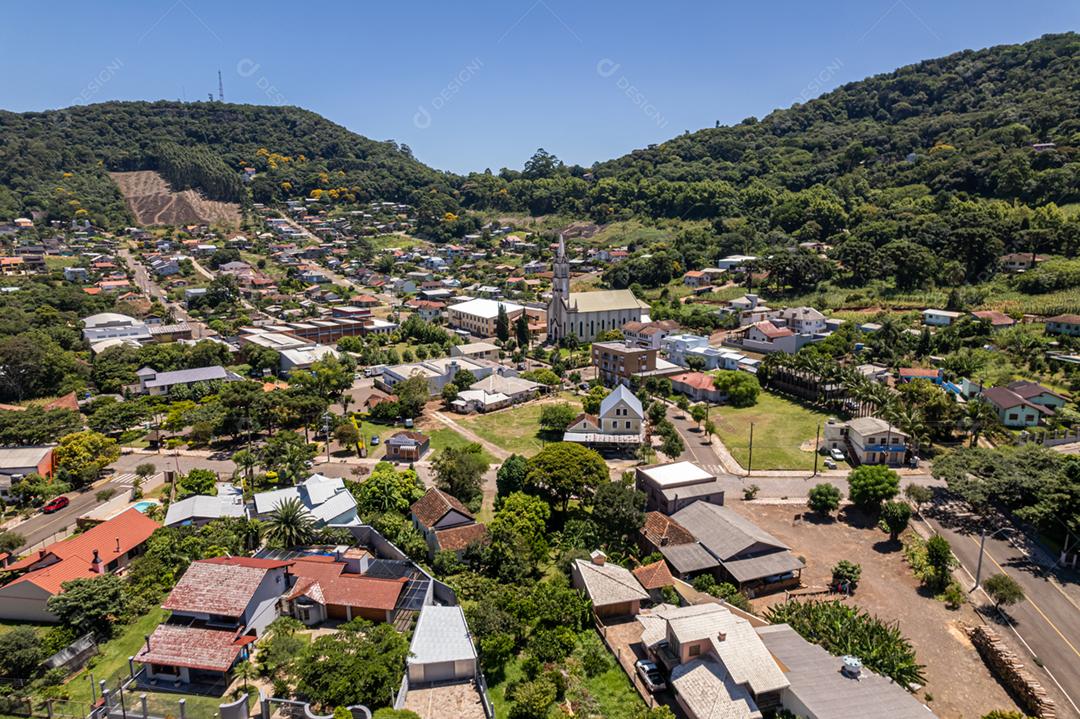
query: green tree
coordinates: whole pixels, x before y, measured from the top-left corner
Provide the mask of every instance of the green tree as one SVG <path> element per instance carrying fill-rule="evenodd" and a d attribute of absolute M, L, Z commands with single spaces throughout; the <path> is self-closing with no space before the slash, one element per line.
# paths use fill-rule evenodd
<path fill-rule="evenodd" d="M 181 500 L 194 495 L 216 495 L 215 485 L 218 479 L 217 474 L 211 470 L 200 468 L 194 468 L 182 476 L 177 484 L 177 499 Z"/>
<path fill-rule="evenodd" d="M 279 431 L 269 438 L 260 453 L 260 463 L 265 469 L 276 472 L 279 478 L 286 483 L 294 484 L 300 480 L 317 451 L 316 446 L 307 442 L 298 433 L 291 431 Z"/>
<path fill-rule="evenodd" d="M 322 708 L 357 705 L 376 706 L 390 705 L 399 686 L 409 652 L 408 639 L 388 623 L 375 624 L 359 618 L 342 625 L 335 633 L 321 636 L 313 640 L 297 664 L 298 692 Z"/>
<path fill-rule="evenodd" d="M 894 471 L 883 465 L 861 465 L 849 473 L 847 480 L 849 484 L 849 496 L 852 502 L 865 509 L 876 510 L 880 507 L 881 503 L 896 496 L 899 491 L 899 475 Z"/>
<path fill-rule="evenodd" d="M 714 385 L 719 392 L 727 396 L 727 403 L 735 407 L 748 407 L 756 405 L 761 386 L 755 376 L 747 372 L 731 370 L 720 370 L 714 374 Z"/>
<path fill-rule="evenodd" d="M 41 640 L 32 627 L 24 626 L 18 626 L 0 634 L 0 676 L 28 679 L 33 677 L 39 669 L 41 662 L 46 658 L 48 654 Z"/>
<path fill-rule="evenodd" d="M 25 544 L 25 537 L 21 534 L 14 530 L 8 529 L 0 529 L 0 554 L 5 553 L 11 553 Z"/>
<path fill-rule="evenodd" d="M 495 333 L 498 340 L 504 343 L 508 341 L 510 337 L 510 323 L 506 309 L 504 304 L 499 303 L 498 308 L 495 326 Z"/>
<path fill-rule="evenodd" d="M 514 325 L 514 332 L 517 343 L 524 351 L 528 351 L 531 340 L 528 324 L 528 317 L 526 312 L 522 311 L 518 316 Z"/>
<path fill-rule="evenodd" d="M 984 590 L 994 603 L 995 607 L 1010 606 L 1024 600 L 1025 594 L 1019 583 L 1007 574 L 999 573 L 989 577 L 981 583 Z"/>
<path fill-rule="evenodd" d="M 546 538 L 546 524 L 550 514 L 549 505 L 541 499 L 521 492 L 515 492 L 505 498 L 489 525 L 490 545 L 490 565 L 498 576 L 507 581 L 519 581 L 535 573 L 539 563 L 547 557 L 549 548 Z"/>
<path fill-rule="evenodd" d="M 398 398 L 398 409 L 401 415 L 406 418 L 417 418 L 422 412 L 425 404 L 431 396 L 427 378 L 420 373 L 416 373 L 394 386 L 394 392 Z"/>
<path fill-rule="evenodd" d="M 497 471 L 496 484 L 497 500 L 524 489 L 528 468 L 528 463 L 525 457 L 517 454 L 513 454 L 505 460 Z"/>
<path fill-rule="evenodd" d="M 62 593 L 54 595 L 47 600 L 48 611 L 57 617 L 62 625 L 71 628 L 77 636 L 91 631 L 96 637 L 111 638 L 115 626 L 119 623 L 126 610 L 126 603 L 122 580 L 114 574 L 106 574 L 91 578 L 83 578 L 67 581 L 62 584 Z"/>
<path fill-rule="evenodd" d="M 615 482 L 602 482 L 596 490 L 592 505 L 592 518 L 598 527 L 601 538 L 609 546 L 622 546 L 633 541 L 644 523 L 645 515 L 646 496 L 635 488 L 630 481 L 623 480 Z"/>
<path fill-rule="evenodd" d="M 62 437 L 59 444 L 54 450 L 53 457 L 56 468 L 75 486 L 80 487 L 95 480 L 102 469 L 118 459 L 120 455 L 120 449 L 115 439 L 111 439 L 100 433 L 91 431 L 82 431 Z"/>
<path fill-rule="evenodd" d="M 449 446 L 442 449 L 432 461 L 432 467 L 438 487 L 465 502 L 469 502 L 481 495 L 483 476 L 489 466 L 482 447 L 477 443 L 470 443 L 460 448 Z"/>
<path fill-rule="evenodd" d="M 603 400 L 611 391 L 601 385 L 597 385 L 590 388 L 587 394 L 582 400 L 584 413 L 594 415 L 598 413 Z"/>
<path fill-rule="evenodd" d="M 927 563 L 934 572 L 942 584 L 957 562 L 946 539 L 939 535 L 935 535 L 926 542 Z"/>
<path fill-rule="evenodd" d="M 542 430 L 549 432 L 563 432 L 575 418 L 576 414 L 573 408 L 569 403 L 563 402 L 542 405 L 539 418 L 539 424 Z"/>
<path fill-rule="evenodd" d="M 840 490 L 831 484 L 825 483 L 819 483 L 809 491 L 807 505 L 811 510 L 819 514 L 828 515 L 837 510 L 839 507 L 842 496 Z"/>
<path fill-rule="evenodd" d="M 364 517 L 389 512 L 406 513 L 411 505 L 422 497 L 425 489 L 413 469 L 397 470 L 389 462 L 378 462 L 369 476 L 360 483 L 351 482 L 347 485 L 356 500 L 359 514 Z"/>
<path fill-rule="evenodd" d="M 908 526 L 911 515 L 911 509 L 910 505 L 902 501 L 887 501 L 882 505 L 880 519 L 881 525 L 890 535 L 890 539 L 895 542 L 899 536 Z"/>
<path fill-rule="evenodd" d="M 278 547 L 287 548 L 306 545 L 311 541 L 314 535 L 315 523 L 313 518 L 301 502 L 295 498 L 289 498 L 280 502 L 270 514 L 265 523 L 265 536 L 267 541 Z"/>
<path fill-rule="evenodd" d="M 563 512 L 567 510 L 570 500 L 575 497 L 587 501 L 602 483 L 609 481 L 608 466 L 596 451 L 575 443 L 558 442 L 548 444 L 538 453 L 528 460 L 528 470 L 525 484 L 530 490 L 541 493 L 560 505 Z"/>
<path fill-rule="evenodd" d="M 904 490 L 904 495 L 915 505 L 916 511 L 920 511 L 921 505 L 928 503 L 933 499 L 934 494 L 932 488 L 922 485 L 912 483 L 906 486 Z"/>

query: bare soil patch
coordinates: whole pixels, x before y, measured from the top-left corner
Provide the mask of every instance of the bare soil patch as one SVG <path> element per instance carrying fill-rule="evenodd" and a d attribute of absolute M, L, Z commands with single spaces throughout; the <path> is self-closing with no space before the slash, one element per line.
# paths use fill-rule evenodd
<path fill-rule="evenodd" d="M 223 224 L 238 226 L 241 218 L 239 204 L 209 200 L 196 190 L 173 191 L 164 178 L 154 171 L 110 172 L 110 177 L 116 182 L 138 224 L 142 226 L 200 224 Z"/>
<path fill-rule="evenodd" d="M 960 622 L 973 625 L 981 623 L 970 603 L 955 611 L 949 610 L 943 603 L 923 594 L 904 560 L 898 543 L 890 542 L 888 536 L 852 508 L 852 517 L 833 521 L 817 521 L 802 506 L 769 506 L 736 501 L 730 503 L 731 508 L 750 519 L 788 545 L 793 553 L 804 558 L 807 565 L 802 574 L 804 586 L 825 588 L 830 578 L 831 567 L 842 558 L 857 562 L 862 565 L 862 577 L 857 591 L 850 601 L 883 620 L 898 622 L 902 632 L 913 644 L 919 661 L 925 665 L 926 685 L 917 695 L 942 719 L 962 719 L 981 716 L 995 709 L 1016 709 L 1015 703 L 990 672 L 960 627 Z M 753 600 L 755 613 L 785 599 L 781 593 Z"/>

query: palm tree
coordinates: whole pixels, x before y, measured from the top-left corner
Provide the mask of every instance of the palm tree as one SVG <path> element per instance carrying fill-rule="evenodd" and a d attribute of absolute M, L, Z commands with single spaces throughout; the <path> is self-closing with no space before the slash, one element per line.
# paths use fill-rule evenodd
<path fill-rule="evenodd" d="M 308 544 L 314 535 L 314 521 L 312 517 L 298 499 L 291 498 L 283 501 L 276 506 L 266 522 L 265 536 L 268 541 L 276 545 L 286 548 Z"/>
<path fill-rule="evenodd" d="M 995 425 L 999 420 L 998 414 L 992 405 L 985 399 L 979 397 L 971 400 L 966 404 L 961 420 L 961 424 L 969 434 L 971 447 L 975 447 L 979 437 L 985 430 Z"/>
<path fill-rule="evenodd" d="M 234 453 L 232 457 L 233 462 L 242 472 L 247 488 L 251 487 L 250 483 L 252 478 L 252 473 L 259 460 L 255 454 L 249 450 L 241 449 Z"/>

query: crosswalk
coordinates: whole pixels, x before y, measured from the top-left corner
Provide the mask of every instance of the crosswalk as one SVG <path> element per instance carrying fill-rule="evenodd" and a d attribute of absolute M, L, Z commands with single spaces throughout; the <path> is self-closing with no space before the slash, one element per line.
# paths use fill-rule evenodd
<path fill-rule="evenodd" d="M 136 473 L 117 473 L 111 478 L 110 483 L 125 488 L 132 488 L 137 477 Z"/>

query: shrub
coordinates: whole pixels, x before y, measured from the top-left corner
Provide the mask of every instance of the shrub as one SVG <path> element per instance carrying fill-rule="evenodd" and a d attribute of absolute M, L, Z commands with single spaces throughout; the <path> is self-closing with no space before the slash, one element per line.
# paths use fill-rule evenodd
<path fill-rule="evenodd" d="M 577 652 L 587 677 L 593 677 L 603 673 L 612 667 L 612 656 L 596 634 L 592 632 L 585 632 L 581 635 Z"/>
<path fill-rule="evenodd" d="M 849 496 L 852 502 L 866 509 L 877 509 L 883 501 L 889 500 L 896 496 L 899 491 L 899 475 L 894 471 L 882 465 L 861 465 L 848 474 Z"/>
<path fill-rule="evenodd" d="M 842 495 L 839 489 L 832 485 L 827 483 L 821 483 L 814 486 L 809 492 L 808 497 L 807 506 L 813 511 L 819 514 L 827 515 L 838 509 Z"/>
<path fill-rule="evenodd" d="M 911 507 L 906 502 L 900 501 L 887 501 L 882 506 L 880 520 L 881 528 L 890 533 L 890 537 L 894 542 L 898 537 L 908 526 L 911 515 Z"/>
<path fill-rule="evenodd" d="M 760 490 L 759 486 L 755 484 L 752 484 L 748 486 L 743 488 L 743 499 L 746 501 L 751 501 L 755 499 Z"/>
<path fill-rule="evenodd" d="M 962 606 L 965 600 L 966 596 L 962 588 L 958 582 L 953 581 L 948 584 L 943 593 L 938 598 L 945 603 L 948 608 L 953 610 L 958 609 Z"/>
<path fill-rule="evenodd" d="M 997 607 L 1004 605 L 1010 606 L 1023 600 L 1025 596 L 1022 587 L 1011 577 L 1002 573 L 989 577 L 982 583 L 982 587 Z"/>
<path fill-rule="evenodd" d="M 832 569 L 832 585 L 837 588 L 844 587 L 850 592 L 854 592 L 859 582 L 861 575 L 861 565 L 847 560 L 840 560 Z"/>

